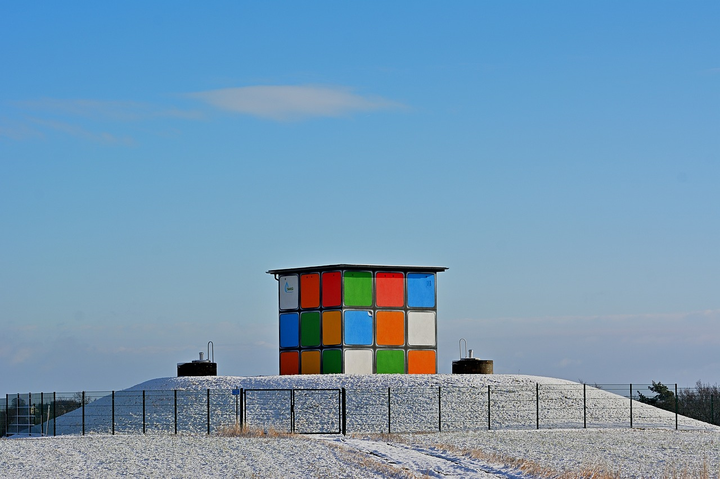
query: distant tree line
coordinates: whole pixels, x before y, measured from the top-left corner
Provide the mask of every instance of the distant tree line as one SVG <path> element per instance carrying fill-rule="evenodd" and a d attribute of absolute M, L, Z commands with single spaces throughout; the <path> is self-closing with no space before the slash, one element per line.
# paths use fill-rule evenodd
<path fill-rule="evenodd" d="M 720 426 L 720 388 L 716 385 L 704 384 L 699 380 L 694 388 L 682 388 L 676 393 L 667 386 L 659 382 L 652 381 L 652 386 L 647 387 L 654 395 L 638 393 L 639 401 L 668 411 L 677 412 L 681 415 Z"/>

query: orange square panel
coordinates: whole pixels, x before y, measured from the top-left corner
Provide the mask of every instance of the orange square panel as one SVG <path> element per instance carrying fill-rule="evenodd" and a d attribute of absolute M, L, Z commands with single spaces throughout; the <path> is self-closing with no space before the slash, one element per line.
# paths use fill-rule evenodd
<path fill-rule="evenodd" d="M 306 309 L 312 309 L 319 308 L 320 304 L 320 276 L 317 272 L 312 274 L 304 274 L 300 276 L 300 300 L 301 308 Z"/>
<path fill-rule="evenodd" d="M 288 352 L 280 352 L 280 375 L 295 375 L 299 373 L 299 353 L 296 351 L 292 351 Z"/>
<path fill-rule="evenodd" d="M 404 307 L 404 278 L 402 273 L 377 272 L 376 277 L 376 303 L 377 307 Z"/>
<path fill-rule="evenodd" d="M 314 351 L 302 351 L 301 360 L 301 374 L 320 374 L 321 355 L 320 351 L 312 350 Z"/>
<path fill-rule="evenodd" d="M 338 309 L 337 311 L 324 311 L 322 314 L 322 342 L 324 346 L 333 345 L 342 345 L 342 328 L 341 330 L 342 314 Z"/>
<path fill-rule="evenodd" d="M 436 353 L 432 350 L 410 350 L 408 353 L 408 374 L 436 374 Z"/>
<path fill-rule="evenodd" d="M 376 316 L 376 344 L 379 346 L 400 346 L 405 344 L 405 328 L 404 313 L 401 311 L 377 311 Z"/>

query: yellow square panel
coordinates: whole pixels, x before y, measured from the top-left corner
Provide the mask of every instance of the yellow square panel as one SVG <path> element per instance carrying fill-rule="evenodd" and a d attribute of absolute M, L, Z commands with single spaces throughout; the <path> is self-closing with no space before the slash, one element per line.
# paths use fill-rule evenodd
<path fill-rule="evenodd" d="M 342 345 L 342 330 L 341 325 L 342 319 L 342 315 L 341 311 L 326 311 L 322 313 L 322 341 L 323 345 Z"/>
<path fill-rule="evenodd" d="M 320 368 L 321 362 L 321 355 L 320 351 L 312 350 L 314 351 L 301 351 L 301 374 L 320 374 L 321 370 Z"/>

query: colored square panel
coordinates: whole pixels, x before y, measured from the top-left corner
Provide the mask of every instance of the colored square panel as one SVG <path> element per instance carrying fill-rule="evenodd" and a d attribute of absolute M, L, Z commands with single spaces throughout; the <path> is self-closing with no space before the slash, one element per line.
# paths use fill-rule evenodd
<path fill-rule="evenodd" d="M 299 353 L 296 351 L 292 351 L 288 352 L 280 352 L 280 375 L 293 375 L 299 373 Z"/>
<path fill-rule="evenodd" d="M 321 355 L 320 351 L 301 351 L 301 374 L 320 374 L 321 370 Z"/>
<path fill-rule="evenodd" d="M 339 349 L 333 349 L 331 350 L 324 350 L 322 353 L 322 374 L 342 374 L 342 351 Z"/>
<path fill-rule="evenodd" d="M 320 313 L 316 311 L 317 312 L 302 312 L 300 318 L 300 343 L 302 347 L 311 347 L 320 345 Z"/>
<path fill-rule="evenodd" d="M 436 329 L 435 312 L 431 311 L 409 311 L 407 316 L 408 328 L 408 344 L 412 346 L 414 345 L 427 346 L 435 346 L 436 342 Z"/>
<path fill-rule="evenodd" d="M 334 310 L 332 311 L 324 311 L 322 314 L 322 342 L 324 346 L 333 345 L 342 345 L 342 330 L 341 326 L 342 320 L 342 312 L 338 310 Z"/>
<path fill-rule="evenodd" d="M 405 342 L 405 328 L 404 313 L 401 311 L 376 311 L 376 344 L 380 346 L 402 346 Z"/>
<path fill-rule="evenodd" d="M 408 353 L 408 374 L 436 374 L 436 352 L 433 350 L 410 350 Z"/>
<path fill-rule="evenodd" d="M 322 305 L 324 308 L 331 307 L 338 307 L 342 305 L 342 276 L 340 272 L 324 272 L 322 275 Z"/>
<path fill-rule="evenodd" d="M 376 354 L 376 372 L 379 374 L 405 374 L 405 354 L 403 350 L 378 350 Z"/>
<path fill-rule="evenodd" d="M 348 345 L 365 345 L 369 346 L 373 344 L 373 319 L 371 311 L 364 310 L 360 311 L 351 310 L 344 312 L 344 343 Z"/>
<path fill-rule="evenodd" d="M 299 347 L 299 318 L 298 313 L 285 313 L 280 315 L 279 321 L 280 325 L 280 338 L 279 343 L 281 348 L 295 347 Z"/>
<path fill-rule="evenodd" d="M 402 273 L 394 273 L 378 272 L 376 275 L 376 303 L 377 307 L 404 307 L 404 277 Z"/>
<path fill-rule="evenodd" d="M 279 288 L 279 305 L 281 310 L 297 309 L 299 296 L 298 277 L 297 275 L 290 275 L 286 276 L 280 276 L 278 280 Z"/>
<path fill-rule="evenodd" d="M 302 309 L 317 309 L 320 305 L 320 275 L 316 272 L 311 274 L 304 274 L 300 276 L 300 304 Z"/>
<path fill-rule="evenodd" d="M 344 297 L 346 306 L 372 306 L 372 273 L 365 271 L 345 271 L 343 276 L 344 280 Z"/>
<path fill-rule="evenodd" d="M 370 349 L 358 349 L 356 350 L 345 350 L 344 355 L 344 364 L 345 374 L 373 374 L 373 351 Z"/>
<path fill-rule="evenodd" d="M 435 275 L 431 273 L 408 273 L 407 280 L 408 307 L 435 307 Z"/>

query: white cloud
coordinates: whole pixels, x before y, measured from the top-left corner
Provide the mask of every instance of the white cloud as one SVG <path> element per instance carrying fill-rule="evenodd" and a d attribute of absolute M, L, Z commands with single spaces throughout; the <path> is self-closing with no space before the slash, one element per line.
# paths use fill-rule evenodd
<path fill-rule="evenodd" d="M 360 111 L 369 111 L 398 108 L 401 104 L 379 97 L 363 96 L 353 93 L 349 88 L 321 86 L 280 86 L 253 86 L 206 91 L 188 94 L 189 97 L 198 99 L 220 109 L 275 120 L 290 120 L 311 117 L 334 117 Z"/>

